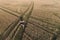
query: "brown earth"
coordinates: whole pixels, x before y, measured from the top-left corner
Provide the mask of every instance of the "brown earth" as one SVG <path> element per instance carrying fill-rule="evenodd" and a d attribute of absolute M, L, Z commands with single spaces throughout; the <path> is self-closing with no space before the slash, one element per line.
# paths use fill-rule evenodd
<path fill-rule="evenodd" d="M 30 15 L 35 17 L 39 19 L 41 19 L 45 21 L 48 21 L 50 23 L 55 25 L 54 27 L 53 26 L 49 25 L 48 23 L 45 23 L 40 21 L 37 21 L 32 19 L 33 21 L 36 21 L 37 23 L 44 25 L 44 26 L 41 27 L 44 27 L 47 26 L 49 29 L 53 29 L 56 30 L 56 28 L 60 28 L 59 26 L 60 26 L 60 3 L 59 3 L 60 1 L 59 0 L 54 0 L 54 1 L 53 0 L 45 0 L 45 1 L 44 0 L 33 0 L 34 1 L 34 9 L 33 9 L 32 15 Z M 16 1 L 10 1 L 10 0 L 9 1 L 6 0 L 6 1 L 2 1 L 2 0 L 0 1 L 1 2 L 0 5 L 9 8 L 10 9 L 21 13 L 24 12 L 31 2 L 32 0 L 30 1 L 30 0 L 27 0 L 25 1 L 25 0 L 19 1 L 19 0 Z M 47 32 L 43 32 L 44 30 L 42 30 L 41 28 L 39 29 L 39 28 L 37 28 L 35 26 L 28 24 L 29 27 L 26 28 L 26 31 L 28 34 L 30 34 L 33 39 L 37 38 L 37 34 L 41 36 L 38 36 L 38 38 L 39 38 L 39 37 L 42 36 L 41 38 L 41 40 L 45 40 L 46 39 L 46 40 L 50 40 L 50 38 L 48 39 L 48 37 L 50 37 L 52 34 L 50 35 L 50 33 L 47 33 Z M 0 33 L 2 33 L 5 30 L 5 28 L 7 28 L 10 23 L 12 23 L 16 19 L 18 18 L 14 16 L 7 13 L 7 12 L 4 12 L 4 11 L 0 10 Z M 47 37 L 47 39 L 46 38 L 45 39 L 42 38 L 45 36 L 45 37 Z M 26 37 L 25 40 L 29 40 Z M 52 26 L 53 28 L 51 28 Z M 44 36 L 42 36 L 44 34 Z M 37 39 L 40 40 L 40 39 Z M 55 15 L 55 14 L 57 14 Z M 58 15 L 56 16 L 56 15 Z M 55 29 L 54 28 L 55 27 Z M 31 20 L 31 19 L 30 19 Z M 29 25 L 30 25 L 30 26 Z M 3 30 L 2 29 L 3 29 Z M 48 29 L 47 29 L 48 30 Z M 49 35 L 49 36 L 48 35 Z M 24 39 L 23 39 L 24 40 Z"/>

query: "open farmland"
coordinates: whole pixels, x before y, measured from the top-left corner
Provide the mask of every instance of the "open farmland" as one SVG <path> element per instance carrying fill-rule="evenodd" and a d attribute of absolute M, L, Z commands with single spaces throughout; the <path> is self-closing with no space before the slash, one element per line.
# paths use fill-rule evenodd
<path fill-rule="evenodd" d="M 33 3 L 27 0 L 25 0 L 29 2 L 27 2 L 21 3 L 23 2 L 19 3 L 20 2 L 13 3 L 9 3 L 9 0 L 6 4 L 6 2 L 2 2 L 0 5 L 0 40 L 60 40 L 60 13 L 59 15 L 60 11 L 59 3 L 56 4 L 54 0 L 53 2 L 51 1 L 50 0 L 51 4 L 50 5 L 49 1 L 46 3 L 47 0 L 46 1 L 42 0 L 40 1 L 38 0 L 37 2 L 37 0 L 33 2 Z M 23 26 L 26 26 L 23 28 L 20 24 L 20 19 L 21 21 L 20 17 L 23 17 L 23 20 L 27 23 Z M 54 36 L 56 36 L 56 39 L 54 39 Z"/>

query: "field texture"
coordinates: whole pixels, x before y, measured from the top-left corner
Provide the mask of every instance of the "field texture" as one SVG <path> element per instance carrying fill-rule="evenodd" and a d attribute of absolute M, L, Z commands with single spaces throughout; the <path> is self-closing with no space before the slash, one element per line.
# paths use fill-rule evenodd
<path fill-rule="evenodd" d="M 46 0 L 45 1 L 43 0 L 32 0 L 34 1 L 30 0 L 32 1 L 28 0 L 24 1 L 25 0 L 20 1 L 22 0 L 19 1 L 19 0 L 16 1 L 16 0 L 11 1 L 13 0 L 9 0 L 3 1 L 1 0 L 0 3 L 0 40 L 60 40 L 60 2 L 59 4 L 60 1 L 58 0 L 53 0 L 55 1 L 49 0 L 50 1 Z M 23 28 L 20 24 L 20 17 L 23 17 L 23 20 L 27 23 L 23 26 L 26 26 Z"/>

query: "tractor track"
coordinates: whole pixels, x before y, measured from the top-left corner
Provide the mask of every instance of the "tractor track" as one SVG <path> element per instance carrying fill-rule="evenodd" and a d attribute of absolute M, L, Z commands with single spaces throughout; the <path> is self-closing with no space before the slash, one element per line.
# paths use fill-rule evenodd
<path fill-rule="evenodd" d="M 12 38 L 15 33 L 17 30 L 19 28 L 20 24 L 19 25 L 17 25 L 19 22 L 20 20 L 19 18 L 20 18 L 20 16 L 23 16 L 24 14 L 21 15 L 20 16 L 18 16 L 14 14 L 12 14 L 17 12 L 11 12 L 11 11 L 7 11 L 6 9 L 3 8 L 0 8 L 2 10 L 10 14 L 15 16 L 18 17 L 18 20 L 16 20 L 9 25 L 8 28 L 6 28 L 6 30 L 1 35 L 2 37 L 1 40 L 11 40 L 10 38 Z M 26 13 L 28 11 L 29 7 L 27 9 L 24 13 Z M 15 27 L 17 25 L 18 27 Z M 10 35 L 10 38 L 9 38 L 9 35 Z M 13 33 L 11 34 L 11 33 Z M 19 13 L 18 13 L 19 14 Z M 12 31 L 12 32 L 11 31 Z M 13 32 L 14 31 L 14 32 Z"/>
<path fill-rule="evenodd" d="M 2 34 L 3 36 L 2 36 L 3 37 L 2 40 L 5 40 L 6 39 L 6 40 L 11 40 L 12 39 L 14 40 L 15 36 L 18 34 L 17 32 L 20 32 L 18 31 L 21 27 L 19 27 L 21 25 L 19 24 L 19 20 L 16 20 L 9 25 L 8 28 L 6 28 L 6 30 Z M 23 13 L 23 15 L 20 15 L 22 13 L 17 12 L 10 9 L 8 9 L 4 7 L 3 8 L 0 8 L 2 10 L 6 12 L 19 18 L 18 19 L 19 19 L 20 16 L 23 16 L 25 12 L 26 13 L 30 7 L 27 8 L 27 10 Z M 37 27 L 36 28 L 39 28 L 45 30 L 47 32 L 52 34 L 55 34 L 52 32 L 52 30 L 48 29 L 49 28 L 43 27 L 43 25 L 40 25 L 39 23 L 36 22 L 35 21 L 33 22 L 33 20 L 28 20 L 28 23 L 31 24 Z M 39 18 L 33 17 L 33 16 L 30 16 L 31 19 L 34 19 L 34 20 L 41 21 L 48 24 L 48 25 L 52 25 L 52 27 L 54 26 L 55 27 L 56 25 L 55 24 L 52 24 L 48 22 L 41 19 L 38 19 Z M 24 33 L 24 35 L 27 35 L 27 38 L 34 40 L 30 34 L 26 32 Z M 9 38 L 8 35 L 12 35 L 10 36 L 10 39 Z M 14 32 L 11 32 L 11 31 L 14 31 Z M 15 15 L 14 13 L 16 13 Z M 14 26 L 13 28 L 12 26 Z M 8 32 L 8 34 L 6 34 Z M 13 23 L 16 23 L 16 24 Z M 42 26 L 42 27 L 39 27 Z M 8 11 L 8 10 L 10 10 Z M 17 26 L 16 25 L 17 24 Z M 13 33 L 11 34 L 11 33 Z M 17 22 L 16 21 L 17 21 Z M 19 24 L 19 25 L 18 25 Z M 11 26 L 12 25 L 12 26 Z M 10 27 L 11 26 L 11 27 Z M 17 27 L 18 26 L 18 27 Z M 8 29 L 8 30 L 7 30 Z M 37 30 L 37 29 L 36 29 Z M 22 31 L 22 30 L 21 31 Z M 5 32 L 5 33 L 4 33 Z M 11 32 L 11 33 L 10 32 Z M 4 35 L 3 34 L 4 34 Z M 8 37 L 8 38 L 7 37 Z M 7 38 L 7 39 L 6 38 Z"/>

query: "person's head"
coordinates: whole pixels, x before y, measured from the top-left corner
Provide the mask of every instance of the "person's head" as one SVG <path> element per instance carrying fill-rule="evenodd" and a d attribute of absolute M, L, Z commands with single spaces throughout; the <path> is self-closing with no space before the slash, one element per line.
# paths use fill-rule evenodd
<path fill-rule="evenodd" d="M 20 17 L 21 22 L 23 19 L 23 17 Z"/>

